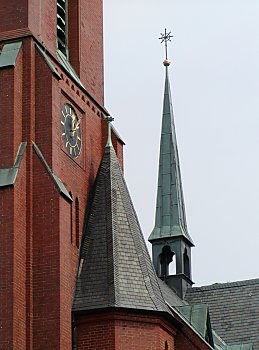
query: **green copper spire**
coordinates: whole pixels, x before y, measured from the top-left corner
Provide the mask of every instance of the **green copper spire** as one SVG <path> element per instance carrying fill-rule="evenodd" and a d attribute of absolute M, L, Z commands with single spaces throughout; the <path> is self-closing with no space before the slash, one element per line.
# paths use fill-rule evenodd
<path fill-rule="evenodd" d="M 192 246 L 193 244 L 192 240 L 188 232 L 186 219 L 180 168 L 175 129 L 169 79 L 168 74 L 168 69 L 170 62 L 167 58 L 164 62 L 165 70 L 165 83 L 163 109 L 161 138 L 160 147 L 159 173 L 158 180 L 157 200 L 156 209 L 155 226 L 149 238 L 151 242 L 157 239 L 166 238 L 184 237 Z"/>

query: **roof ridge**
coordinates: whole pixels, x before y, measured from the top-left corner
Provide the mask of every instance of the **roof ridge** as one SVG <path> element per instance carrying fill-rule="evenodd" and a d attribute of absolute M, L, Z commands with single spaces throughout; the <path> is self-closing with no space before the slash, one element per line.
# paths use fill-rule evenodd
<path fill-rule="evenodd" d="M 255 279 L 242 280 L 230 282 L 217 282 L 213 284 L 209 285 L 200 286 L 194 287 L 191 289 L 196 291 L 200 290 L 219 289 L 237 287 L 249 285 L 259 284 L 259 278 L 253 278 Z"/>

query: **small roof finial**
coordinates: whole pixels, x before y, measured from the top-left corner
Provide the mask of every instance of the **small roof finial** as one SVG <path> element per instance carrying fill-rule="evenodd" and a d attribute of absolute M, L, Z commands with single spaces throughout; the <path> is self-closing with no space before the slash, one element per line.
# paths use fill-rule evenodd
<path fill-rule="evenodd" d="M 165 31 L 164 33 L 160 33 L 161 37 L 158 39 L 161 40 L 161 43 L 165 42 L 165 52 L 166 58 L 163 63 L 166 67 L 170 65 L 171 62 L 168 59 L 168 41 L 171 41 L 171 39 L 173 36 L 172 34 L 171 36 L 171 31 L 169 32 L 168 33 L 165 27 Z"/>
<path fill-rule="evenodd" d="M 105 119 L 107 123 L 108 129 L 108 137 L 106 147 L 108 147 L 112 146 L 111 131 L 111 122 L 114 121 L 114 118 L 110 116 L 106 116 Z"/>

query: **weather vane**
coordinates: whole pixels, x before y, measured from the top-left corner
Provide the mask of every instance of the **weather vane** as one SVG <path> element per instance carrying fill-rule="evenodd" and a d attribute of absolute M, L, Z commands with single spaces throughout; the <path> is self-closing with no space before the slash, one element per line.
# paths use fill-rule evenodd
<path fill-rule="evenodd" d="M 168 47 L 167 49 L 168 44 L 167 46 L 168 41 L 171 41 L 171 39 L 173 36 L 172 34 L 171 36 L 171 31 L 169 32 L 168 33 L 165 27 L 165 31 L 164 33 L 160 33 L 161 37 L 160 36 L 159 41 L 160 39 L 162 44 L 164 41 L 165 45 L 165 50 L 166 56 L 166 60 L 168 60 Z"/>

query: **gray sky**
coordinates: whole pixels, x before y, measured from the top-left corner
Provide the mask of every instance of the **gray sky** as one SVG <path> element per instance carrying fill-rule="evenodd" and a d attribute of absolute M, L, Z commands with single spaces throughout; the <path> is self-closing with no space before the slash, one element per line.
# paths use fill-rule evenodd
<path fill-rule="evenodd" d="M 104 5 L 105 25 L 105 76 L 106 106 L 115 119 L 115 126 L 126 143 L 124 150 L 126 180 L 145 236 L 149 236 L 154 224 L 163 91 L 164 85 L 164 48 L 157 39 L 166 26 L 175 35 L 169 48 L 171 87 L 189 232 L 195 243 L 192 259 L 193 280 L 198 285 L 259 277 L 258 265 L 259 235 L 259 0 L 107 0 Z"/>

